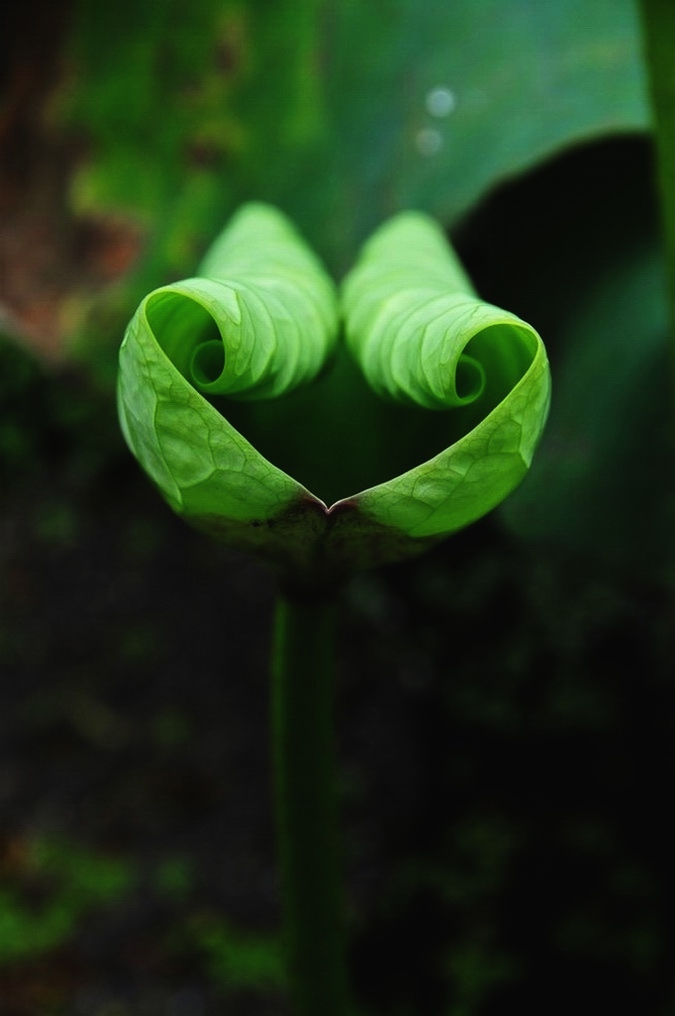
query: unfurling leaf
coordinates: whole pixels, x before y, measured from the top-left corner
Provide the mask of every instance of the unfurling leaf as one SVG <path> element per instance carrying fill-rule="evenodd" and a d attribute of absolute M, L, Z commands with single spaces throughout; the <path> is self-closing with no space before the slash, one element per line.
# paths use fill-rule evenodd
<path fill-rule="evenodd" d="M 515 316 L 478 300 L 463 269 L 439 228 L 427 216 L 409 211 L 390 220 L 366 244 L 361 258 L 344 283 L 343 298 L 347 342 L 371 385 L 379 393 L 404 401 L 412 401 L 430 409 L 445 409 L 469 404 L 484 396 L 487 383 L 507 393 L 529 368 L 540 342 L 533 329 Z"/>
<path fill-rule="evenodd" d="M 430 458 L 420 448 L 420 464 L 396 477 L 328 505 L 264 457 L 219 411 L 228 401 L 274 399 L 312 381 L 329 362 L 338 331 L 337 298 L 331 281 L 288 221 L 274 209 L 257 204 L 244 207 L 212 247 L 195 278 L 166 286 L 146 296 L 129 326 L 120 352 L 119 405 L 122 428 L 130 447 L 172 507 L 194 525 L 227 543 L 257 551 L 298 582 L 333 582 L 358 569 L 409 556 L 482 516 L 507 496 L 524 476 L 546 419 L 550 376 L 544 347 L 537 333 L 520 319 L 479 300 L 437 225 L 418 213 L 403 213 L 384 225 L 365 246 L 361 259 L 344 282 L 342 297 L 346 342 L 373 391 L 385 398 L 416 403 L 435 414 L 440 429 L 448 427 L 448 448 Z M 292 441 L 307 442 L 320 420 L 311 418 Z M 448 416 L 456 414 L 461 426 L 449 429 Z"/>
<path fill-rule="evenodd" d="M 271 517 L 293 500 L 309 492 L 262 457 L 206 398 L 222 393 L 236 399 L 271 398 L 311 380 L 322 368 L 334 345 L 338 326 L 336 293 L 332 282 L 286 218 L 268 206 L 253 204 L 243 207 L 207 254 L 197 277 L 152 291 L 142 302 L 129 325 L 120 352 L 118 399 L 121 424 L 128 444 L 175 511 L 187 517 L 209 517 L 243 525 Z"/>
<path fill-rule="evenodd" d="M 547 416 L 550 396 L 550 377 L 544 345 L 534 329 L 514 315 L 479 300 L 439 227 L 426 215 L 410 212 L 398 215 L 380 228 L 366 244 L 361 259 L 342 286 L 347 342 L 372 386 L 384 395 L 438 410 L 451 407 L 469 409 L 467 432 L 444 451 L 402 475 L 358 495 L 358 507 L 383 524 L 393 526 L 414 537 L 441 537 L 460 529 L 495 507 L 519 484 L 528 469 Z"/>

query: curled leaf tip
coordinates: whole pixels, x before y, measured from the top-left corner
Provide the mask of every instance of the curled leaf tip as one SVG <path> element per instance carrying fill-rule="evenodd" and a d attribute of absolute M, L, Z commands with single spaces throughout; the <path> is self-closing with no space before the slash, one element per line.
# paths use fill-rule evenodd
<path fill-rule="evenodd" d="M 504 394 L 520 379 L 534 358 L 539 340 L 534 329 L 514 315 L 480 300 L 438 225 L 423 213 L 403 212 L 382 226 L 365 245 L 360 259 L 344 281 L 342 293 L 347 343 L 371 384 L 381 395 L 439 410 L 471 404 L 498 386 Z"/>
<path fill-rule="evenodd" d="M 208 514 L 239 521 L 269 516 L 298 496 L 308 494 L 305 488 L 260 455 L 208 400 L 220 394 L 236 400 L 269 400 L 311 381 L 323 367 L 336 342 L 338 329 L 337 299 L 333 283 L 288 219 L 275 208 L 258 203 L 243 206 L 207 253 L 195 277 L 153 290 L 141 303 L 129 325 L 119 355 L 118 403 L 122 429 L 132 450 L 172 506 L 187 517 Z"/>
<path fill-rule="evenodd" d="M 274 398 L 314 379 L 334 347 L 337 334 L 337 313 L 332 283 L 311 251 L 305 245 L 290 222 L 277 210 L 259 203 L 243 206 L 215 243 L 199 267 L 197 277 L 157 289 L 146 297 L 138 311 L 143 323 L 178 370 L 199 391 L 207 395 L 221 395 L 246 400 Z"/>

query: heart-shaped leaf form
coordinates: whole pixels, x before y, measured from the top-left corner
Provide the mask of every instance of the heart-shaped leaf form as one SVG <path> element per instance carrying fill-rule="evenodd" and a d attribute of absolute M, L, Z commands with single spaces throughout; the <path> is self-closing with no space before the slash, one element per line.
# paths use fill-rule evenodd
<path fill-rule="evenodd" d="M 129 446 L 172 507 L 189 522 L 229 544 L 253 550 L 276 563 L 292 580 L 315 584 L 336 581 L 358 569 L 409 556 L 483 515 L 508 495 L 525 474 L 545 421 L 549 395 L 548 365 L 542 341 L 528 324 L 479 300 L 435 223 L 422 215 L 404 212 L 380 229 L 366 245 L 362 258 L 344 283 L 343 298 L 347 342 L 371 386 L 386 398 L 408 399 L 431 410 L 457 407 L 464 415 L 463 435 L 445 450 L 399 476 L 328 505 L 258 452 L 210 401 L 222 395 L 234 400 L 271 400 L 313 380 L 329 362 L 338 329 L 337 297 L 328 276 L 287 220 L 274 209 L 258 204 L 244 206 L 212 248 L 195 278 L 156 289 L 144 299 L 129 326 L 121 347 L 118 395 L 121 424 Z"/>

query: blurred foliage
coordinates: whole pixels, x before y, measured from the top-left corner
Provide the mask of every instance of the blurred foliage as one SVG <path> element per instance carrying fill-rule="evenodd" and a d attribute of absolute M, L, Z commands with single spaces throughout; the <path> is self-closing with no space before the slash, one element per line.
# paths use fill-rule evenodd
<path fill-rule="evenodd" d="M 420 206 L 449 224 L 497 181 L 522 170 L 572 141 L 619 130 L 644 128 L 647 120 L 635 12 L 628 0 L 585 3 L 581 19 L 577 0 L 542 6 L 524 0 L 444 5 L 403 0 L 385 11 L 349 3 L 326 6 L 316 0 L 275 3 L 203 0 L 190 6 L 177 0 L 142 3 L 103 12 L 91 0 L 79 0 L 69 46 L 73 69 L 69 118 L 87 137 L 91 155 L 76 178 L 74 197 L 83 207 L 134 210 L 159 217 L 166 260 L 181 272 L 194 265 L 195 248 L 212 238 L 234 206 L 249 198 L 279 203 L 334 268 L 344 269 L 371 228 L 400 208 Z"/>
<path fill-rule="evenodd" d="M 536 546 L 565 548 L 583 559 L 600 559 L 629 573 L 657 575 L 671 582 L 675 563 L 671 535 L 675 490 L 675 473 L 664 465 L 673 459 L 672 360 L 664 267 L 661 252 L 651 149 L 635 138 L 608 143 L 592 152 L 579 149 L 544 168 L 537 176 L 511 184 L 480 209 L 465 236 L 467 252 L 487 267 L 484 284 L 492 288 L 496 302 L 510 294 L 516 308 L 546 336 L 554 380 L 554 396 L 546 430 L 528 477 L 498 513 L 511 532 Z M 518 224 L 523 244 L 507 267 L 488 251 L 505 243 Z"/>
<path fill-rule="evenodd" d="M 81 488 L 90 484 L 115 461 L 116 456 L 126 454 L 110 394 L 90 385 L 75 371 L 63 371 L 56 376 L 0 334 L 0 488 L 8 492 L 14 484 L 22 485 L 44 472 L 60 466 L 68 483 Z"/>
<path fill-rule="evenodd" d="M 14 961 L 60 947 L 74 935 L 85 915 L 94 908 L 114 904 L 131 891 L 135 880 L 134 866 L 126 861 L 100 856 L 73 843 L 42 840 L 11 844 L 3 867 L 14 876 L 5 889 L 0 880 L 0 964 L 5 965 Z"/>
<path fill-rule="evenodd" d="M 636 248 L 608 254 L 593 292 L 577 309 L 564 331 L 557 386 L 557 401 L 533 472 L 504 512 L 519 534 L 528 539 L 550 540 L 584 554 L 598 554 L 632 567 L 657 566 L 662 575 L 675 578 L 671 533 L 675 498 L 675 475 L 665 464 L 674 461 L 675 448 L 673 430 L 670 354 L 667 342 L 667 308 L 662 260 L 653 246 Z"/>
<path fill-rule="evenodd" d="M 411 565 L 362 577 L 345 595 L 341 706 L 347 775 L 346 823 L 356 981 L 371 1011 L 433 1016 L 493 1016 L 507 1009 L 536 1014 L 549 984 L 560 986 L 548 1005 L 553 1016 L 570 1011 L 583 989 L 589 1006 L 632 1004 L 665 1016 L 673 977 L 667 959 L 673 932 L 668 906 L 672 849 L 666 800 L 672 761 L 672 595 L 633 571 L 603 570 L 596 557 L 510 539 L 493 518 Z M 95 430 L 97 400 L 81 385 L 21 367 L 26 355 L 6 346 L 16 386 L 3 421 L 24 421 L 34 449 L 34 469 L 8 459 L 7 482 L 0 490 L 0 672 L 4 822 L 10 829 L 57 821 L 70 837 L 48 876 L 6 867 L 3 903 L 13 941 L 27 944 L 0 971 L 0 985 L 54 982 L 49 956 L 60 970 L 74 969 L 55 1014 L 72 1012 L 75 988 L 89 975 L 107 986 L 107 1004 L 137 1016 L 146 982 L 195 986 L 233 1014 L 264 1011 L 265 999 L 278 994 L 267 759 L 264 675 L 269 585 L 264 575 L 233 556 L 220 555 L 170 516 L 118 445 L 101 438 L 99 467 L 80 469 L 81 430 L 67 421 L 82 418 Z M 583 176 L 594 204 L 607 167 L 618 159 L 646 170 L 645 148 L 634 142 L 582 150 L 511 188 L 469 224 L 461 242 L 489 285 L 496 286 L 481 249 L 484 213 L 490 241 L 507 227 L 512 204 L 538 193 L 544 206 Z M 133 857 L 134 886 L 117 898 L 95 895 L 96 860 Z M 117 986 L 120 967 L 137 986 L 137 1005 Z M 81 847 L 86 841 L 124 845 L 106 852 Z M 41 1012 L 36 1002 L 8 1012 Z"/>
<path fill-rule="evenodd" d="M 103 855 L 66 839 L 29 838 L 7 842 L 0 858 L 0 968 L 72 946 L 74 939 L 85 930 L 91 913 L 106 911 L 108 920 L 128 902 L 129 895 L 140 890 L 140 873 L 138 862 Z M 252 989 L 261 991 L 282 987 L 285 979 L 278 936 L 246 932 L 215 914 L 199 912 L 179 923 L 167 934 L 165 947 L 174 957 L 187 952 L 196 955 L 207 976 L 221 988 L 229 990 Z M 180 909 L 182 903 L 189 907 L 195 881 L 191 863 L 182 857 L 168 857 L 157 864 L 151 882 L 157 895 Z"/>
<path fill-rule="evenodd" d="M 245 933 L 220 917 L 202 915 L 194 920 L 187 930 L 187 937 L 192 947 L 203 955 L 207 972 L 213 981 L 224 988 L 231 989 L 256 987 L 261 990 L 279 989 L 284 986 L 286 978 L 279 936 Z"/>

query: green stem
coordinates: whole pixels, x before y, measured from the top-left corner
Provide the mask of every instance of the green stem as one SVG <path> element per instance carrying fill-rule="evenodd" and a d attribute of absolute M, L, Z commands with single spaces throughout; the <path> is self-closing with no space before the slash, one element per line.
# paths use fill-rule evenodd
<path fill-rule="evenodd" d="M 671 323 L 671 330 L 675 323 L 675 77 L 673 70 L 675 63 L 675 5 L 672 0 L 640 0 L 645 52 L 648 72 L 658 163 L 658 175 L 666 256 Z"/>
<path fill-rule="evenodd" d="M 344 960 L 333 742 L 333 696 L 335 603 L 331 600 L 305 601 L 281 596 L 276 611 L 272 661 L 274 758 L 280 866 L 284 907 L 284 928 L 294 1016 L 345 1016 L 349 1011 L 347 982 Z"/>

